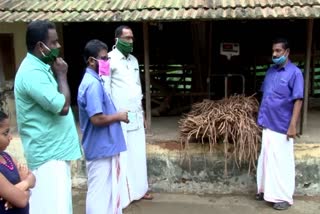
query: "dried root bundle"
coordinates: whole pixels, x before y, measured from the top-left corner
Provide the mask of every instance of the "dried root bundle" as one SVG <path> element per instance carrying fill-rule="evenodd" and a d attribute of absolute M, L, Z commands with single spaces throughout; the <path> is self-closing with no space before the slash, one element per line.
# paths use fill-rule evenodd
<path fill-rule="evenodd" d="M 225 167 L 225 173 L 227 173 L 227 160 L 233 158 L 238 167 L 240 167 L 242 163 L 248 163 L 249 168 L 249 172 L 256 167 L 256 162 L 258 155 L 259 145 L 261 138 L 261 129 L 257 126 L 256 121 L 259 103 L 253 96 L 249 97 L 242 96 L 233 96 L 216 101 L 208 100 L 193 105 L 191 111 L 182 118 L 179 122 L 180 138 L 182 143 L 187 147 L 189 142 L 199 141 L 203 143 L 209 142 L 210 150 L 218 143 L 224 143 L 224 153 L 226 162 Z"/>

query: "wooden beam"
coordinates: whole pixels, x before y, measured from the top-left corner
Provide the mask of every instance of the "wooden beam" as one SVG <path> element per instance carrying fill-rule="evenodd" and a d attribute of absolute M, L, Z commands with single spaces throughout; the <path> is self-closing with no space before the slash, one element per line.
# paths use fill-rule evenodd
<path fill-rule="evenodd" d="M 212 57 L 212 46 L 213 40 L 212 42 L 213 32 L 213 21 L 212 21 L 210 22 L 209 23 L 209 36 L 208 53 L 208 68 L 207 83 L 208 99 L 212 98 L 211 97 L 211 82 L 210 84 L 211 79 L 210 79 L 212 71 L 213 58 Z"/>
<path fill-rule="evenodd" d="M 303 112 L 300 127 L 300 133 L 302 134 L 305 129 L 306 129 L 307 125 L 308 105 L 309 98 L 310 78 L 310 69 L 312 53 L 313 25 L 314 22 L 313 19 L 309 19 L 308 21 L 307 19 L 307 39 L 306 48 L 307 46 L 306 53 L 306 58 L 304 76 L 305 80 L 304 81 L 305 85 L 304 86 L 304 93 Z"/>
<path fill-rule="evenodd" d="M 146 110 L 146 115 L 145 113 L 146 119 L 146 131 L 149 135 L 151 132 L 151 101 L 150 82 L 150 72 L 149 68 L 150 64 L 149 57 L 149 37 L 148 24 L 147 22 L 143 22 L 143 30 L 144 50 L 144 63 L 145 83 L 145 90 Z"/>

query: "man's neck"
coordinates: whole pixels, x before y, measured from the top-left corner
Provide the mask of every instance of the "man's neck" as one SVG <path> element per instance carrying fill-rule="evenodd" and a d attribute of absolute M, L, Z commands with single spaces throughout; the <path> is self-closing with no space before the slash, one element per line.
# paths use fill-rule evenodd
<path fill-rule="evenodd" d="M 284 67 L 288 64 L 289 60 L 288 58 L 283 64 L 279 65 L 278 64 L 278 69 L 284 68 Z"/>
<path fill-rule="evenodd" d="M 126 55 L 122 52 L 116 47 L 117 50 L 126 58 L 128 58 L 129 54 Z"/>
<path fill-rule="evenodd" d="M 87 66 L 87 68 L 95 72 L 95 73 L 99 73 L 94 69 L 96 68 L 90 67 L 92 66 Z"/>
<path fill-rule="evenodd" d="M 42 55 L 42 54 L 36 51 L 31 51 L 33 52 L 29 51 L 28 52 L 28 53 L 40 59 L 41 59 Z"/>

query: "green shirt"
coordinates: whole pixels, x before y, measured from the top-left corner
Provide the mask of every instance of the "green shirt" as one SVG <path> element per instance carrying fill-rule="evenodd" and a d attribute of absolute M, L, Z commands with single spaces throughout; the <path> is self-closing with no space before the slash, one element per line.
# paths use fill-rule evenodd
<path fill-rule="evenodd" d="M 81 152 L 78 135 L 73 115 L 70 108 L 68 115 L 63 116 L 59 115 L 65 103 L 65 96 L 58 91 L 58 85 L 52 72 L 50 66 L 44 63 L 32 54 L 28 53 L 21 64 L 16 75 L 14 89 L 16 106 L 18 130 L 21 137 L 25 155 L 29 168 L 33 170 L 50 160 L 74 160 L 81 157 Z"/>

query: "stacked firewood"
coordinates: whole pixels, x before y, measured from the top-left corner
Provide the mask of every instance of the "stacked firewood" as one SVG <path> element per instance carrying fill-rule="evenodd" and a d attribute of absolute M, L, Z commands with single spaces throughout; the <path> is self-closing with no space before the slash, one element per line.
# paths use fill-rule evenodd
<path fill-rule="evenodd" d="M 247 97 L 238 95 L 216 101 L 210 100 L 204 100 L 203 102 L 194 104 L 190 112 L 185 115 L 179 122 L 180 138 L 186 149 L 190 142 L 195 142 L 208 143 L 210 151 L 218 144 L 223 144 L 226 163 L 225 168 L 225 174 L 227 170 L 227 161 L 232 157 L 239 168 L 242 163 L 248 163 L 249 171 L 257 166 L 255 165 L 258 156 L 258 152 L 261 139 L 261 130 L 257 124 L 256 121 L 259 104 L 254 96 Z"/>

